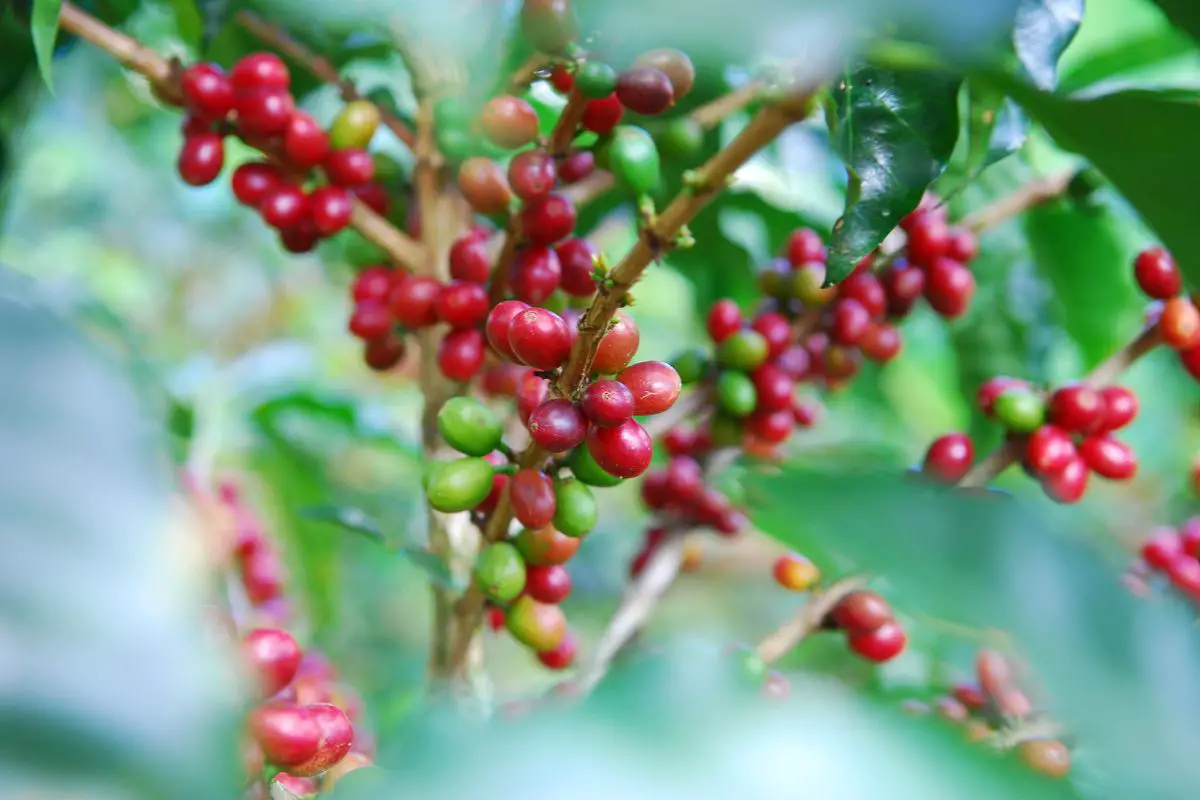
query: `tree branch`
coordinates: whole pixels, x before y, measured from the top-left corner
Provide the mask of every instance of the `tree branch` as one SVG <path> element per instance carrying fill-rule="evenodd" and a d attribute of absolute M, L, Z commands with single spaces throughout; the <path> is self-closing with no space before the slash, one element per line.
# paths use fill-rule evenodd
<path fill-rule="evenodd" d="M 529 87 L 536 79 L 539 71 L 548 65 L 550 57 L 543 53 L 535 52 L 521 65 L 511 75 L 508 82 L 508 90 L 514 94 L 522 91 Z"/>
<path fill-rule="evenodd" d="M 866 578 L 861 576 L 853 576 L 836 581 L 824 590 L 814 590 L 807 601 L 793 617 L 763 639 L 756 647 L 756 652 L 768 664 L 773 663 L 792 650 L 810 635 L 819 630 L 826 617 L 843 598 L 866 585 Z"/>
<path fill-rule="evenodd" d="M 301 64 L 315 77 L 322 82 L 338 87 L 342 99 L 346 102 L 368 99 L 357 90 L 353 82 L 340 76 L 337 70 L 328 59 L 312 51 L 293 37 L 281 26 L 269 22 L 248 11 L 240 11 L 235 14 L 235 20 L 249 32 L 264 43 Z M 412 129 L 393 114 L 377 104 L 383 124 L 411 149 L 415 146 L 416 136 Z"/>
<path fill-rule="evenodd" d="M 764 86 L 762 81 L 754 80 L 693 110 L 688 116 L 706 130 L 713 128 L 726 118 L 754 102 L 760 95 Z"/>
<path fill-rule="evenodd" d="M 1062 196 L 1067 190 L 1078 173 L 1075 168 L 1057 174 L 1030 181 L 1010 194 L 966 216 L 961 220 L 961 224 L 977 234 L 997 226 L 1033 208 Z"/>
<path fill-rule="evenodd" d="M 567 104 L 562 110 L 548 141 L 548 148 L 551 155 L 556 158 L 564 157 L 576 135 L 588 101 L 577 89 L 570 94 Z"/>

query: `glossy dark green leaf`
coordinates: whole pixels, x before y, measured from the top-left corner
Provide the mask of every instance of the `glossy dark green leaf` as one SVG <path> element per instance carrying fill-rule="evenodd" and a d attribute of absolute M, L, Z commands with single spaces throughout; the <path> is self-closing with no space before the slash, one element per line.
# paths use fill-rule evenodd
<path fill-rule="evenodd" d="M 849 181 L 844 214 L 835 225 L 829 248 L 828 280 L 836 283 L 848 275 L 861 259 L 877 247 L 901 219 L 917 207 L 926 189 L 942 172 L 955 147 L 959 129 L 957 97 L 962 78 L 948 73 L 886 71 L 868 65 L 847 73 L 835 88 L 836 118 L 830 121 L 833 140 L 847 167 Z"/>
<path fill-rule="evenodd" d="M 1155 4 L 1161 9 L 1175 26 L 1191 35 L 1195 39 L 1200 40 L 1200 6 L 1191 0 L 1154 0 Z"/>
<path fill-rule="evenodd" d="M 205 624 L 206 576 L 197 573 L 195 532 L 178 517 L 171 470 L 156 411 L 143 404 L 123 362 L 99 350 L 74 327 L 41 303 L 34 284 L 4 269 L 0 273 L 0 368 L 7 389 L 0 395 L 0 449 L 7 465 L 0 472 L 0 533 L 6 552 L 0 567 L 0 619 L 5 667 L 0 678 L 0 796 L 7 798 L 71 796 L 203 800 L 237 795 L 237 746 L 240 710 L 233 655 Z"/>
<path fill-rule="evenodd" d="M 34 0 L 31 18 L 31 32 L 39 71 L 47 87 L 53 92 L 52 64 L 58 31 L 62 0 Z"/>
<path fill-rule="evenodd" d="M 970 80 L 967 87 L 965 131 L 966 145 L 965 158 L 956 157 L 946 176 L 955 184 L 951 191 L 959 190 L 978 177 L 983 170 L 1021 149 L 1028 138 L 1030 122 L 1018 105 L 1001 92 Z"/>
<path fill-rule="evenodd" d="M 1060 57 L 1077 32 L 1082 21 L 1084 9 L 1084 0 L 1021 0 L 1017 10 L 1013 33 L 1013 46 L 1021 65 L 1034 84 L 1043 89 L 1053 89 L 1057 83 L 1058 63 Z"/>
<path fill-rule="evenodd" d="M 976 628 L 997 628 L 1011 632 L 1045 692 L 1047 708 L 1073 732 L 1079 748 L 1102 768 L 1079 779 L 1103 797 L 1185 797 L 1200 778 L 1200 766 L 1192 756 L 1200 742 L 1200 721 L 1191 710 L 1200 702 L 1200 642 L 1194 634 L 1194 615 L 1172 598 L 1136 599 L 1118 580 L 1124 557 L 1107 558 L 1075 535 L 1050 524 L 1045 516 L 1016 499 L 973 497 L 877 471 L 854 474 L 786 468 L 750 479 L 750 504 L 760 528 L 787 544 L 799 517 L 863 570 L 884 576 L 900 607 Z"/>

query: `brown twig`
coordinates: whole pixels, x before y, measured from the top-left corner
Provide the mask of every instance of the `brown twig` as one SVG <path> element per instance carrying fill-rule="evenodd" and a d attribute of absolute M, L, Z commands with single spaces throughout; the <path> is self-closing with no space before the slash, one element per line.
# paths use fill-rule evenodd
<path fill-rule="evenodd" d="M 512 265 L 515 259 L 521 238 L 521 220 L 519 215 L 513 214 L 509 219 L 503 234 L 503 239 L 491 275 L 491 284 L 489 288 L 489 303 L 493 306 L 505 299 L 508 289 Z"/>
<path fill-rule="evenodd" d="M 801 607 L 795 615 L 774 631 L 767 635 L 756 647 L 756 652 L 768 664 L 775 662 L 798 645 L 811 634 L 819 630 L 825 618 L 843 598 L 866 585 L 866 579 L 860 575 L 838 580 L 823 590 L 814 590 L 807 602 Z"/>
<path fill-rule="evenodd" d="M 732 114 L 746 107 L 756 100 L 760 95 L 764 85 L 761 81 L 752 81 L 693 110 L 688 116 L 706 130 L 710 129 Z"/>
<path fill-rule="evenodd" d="M 577 209 L 591 202 L 614 187 L 616 178 L 610 172 L 597 169 L 592 174 L 581 180 L 562 189 L 560 193 L 569 198 Z"/>
<path fill-rule="evenodd" d="M 567 104 L 562 110 L 548 141 L 548 147 L 550 154 L 556 158 L 560 158 L 566 154 L 570 145 L 575 138 L 587 104 L 587 99 L 578 91 L 573 91 L 569 97 Z"/>
<path fill-rule="evenodd" d="M 244 28 L 261 41 L 301 64 L 315 77 L 322 82 L 338 87 L 342 99 L 346 102 L 367 99 L 357 89 L 353 82 L 340 76 L 337 70 L 328 59 L 312 51 L 293 37 L 281 26 L 269 22 L 248 11 L 240 11 L 235 14 L 235 20 Z M 411 149 L 416 145 L 416 135 L 410 127 L 386 109 L 379 107 L 381 122 Z"/>
<path fill-rule="evenodd" d="M 966 216 L 961 220 L 961 224 L 977 234 L 995 227 L 1033 208 L 1062 196 L 1067 190 L 1077 174 L 1076 168 L 1056 174 L 1030 181 L 1012 193 Z"/>
<path fill-rule="evenodd" d="M 549 64 L 550 57 L 543 53 L 535 52 L 521 65 L 514 71 L 508 82 L 508 88 L 510 92 L 515 93 L 522 91 L 530 86 L 536 79 L 539 72 Z"/>

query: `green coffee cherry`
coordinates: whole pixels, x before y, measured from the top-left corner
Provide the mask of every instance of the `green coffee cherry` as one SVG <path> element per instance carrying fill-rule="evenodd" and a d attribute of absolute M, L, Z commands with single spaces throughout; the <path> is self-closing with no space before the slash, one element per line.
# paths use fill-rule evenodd
<path fill-rule="evenodd" d="M 617 79 L 617 73 L 610 65 L 599 61 L 586 61 L 579 66 L 575 76 L 575 88 L 585 97 L 592 99 L 605 98 L 612 94 L 616 87 Z"/>
<path fill-rule="evenodd" d="M 717 401 L 718 408 L 724 413 L 732 417 L 738 418 L 747 416 L 753 412 L 757 404 L 757 392 L 752 380 L 743 372 L 732 370 L 725 370 L 719 376 L 716 383 Z"/>
<path fill-rule="evenodd" d="M 702 152 L 704 144 L 704 131 L 700 124 L 689 116 L 684 116 L 669 121 L 657 138 L 660 152 L 667 158 L 683 161 L 692 161 Z"/>
<path fill-rule="evenodd" d="M 599 466 L 585 444 L 581 444 L 571 451 L 568 458 L 568 465 L 571 469 L 573 475 L 580 481 L 590 486 L 605 488 L 615 486 L 621 483 L 623 479 L 617 476 L 612 475 Z"/>
<path fill-rule="evenodd" d="M 330 143 L 335 149 L 351 148 L 366 149 L 379 126 L 381 119 L 380 110 L 375 104 L 367 100 L 359 100 L 346 103 L 334 120 L 329 130 Z"/>
<path fill-rule="evenodd" d="M 451 513 L 471 510 L 486 498 L 491 490 L 494 473 L 494 467 L 483 458 L 467 457 L 435 465 L 429 473 L 426 485 L 426 491 L 429 503 L 435 509 L 444 513 Z"/>
<path fill-rule="evenodd" d="M 703 377 L 708 365 L 708 358 L 704 351 L 697 349 L 690 349 L 675 356 L 670 363 L 679 375 L 681 383 L 686 384 L 694 383 Z"/>
<path fill-rule="evenodd" d="M 758 368 L 766 360 L 769 350 L 769 344 L 759 332 L 752 329 L 742 329 L 732 334 L 719 345 L 717 352 L 718 362 L 728 368 L 745 372 L 750 372 Z"/>
<path fill-rule="evenodd" d="M 437 425 L 440 433 L 450 447 L 459 452 L 469 456 L 484 456 L 493 451 L 500 445 L 503 433 L 502 425 L 493 412 L 479 401 L 468 397 L 455 397 L 445 403 L 437 415 Z"/>
<path fill-rule="evenodd" d="M 488 599 L 498 603 L 506 603 L 518 597 L 524 589 L 526 578 L 526 564 L 514 544 L 506 542 L 496 542 L 485 547 L 477 558 L 474 570 L 475 581 Z"/>
<path fill-rule="evenodd" d="M 725 413 L 718 413 L 711 421 L 709 430 L 714 446 L 719 448 L 740 446 L 744 438 L 744 431 L 742 421 Z"/>
<path fill-rule="evenodd" d="M 608 169 L 624 184 L 638 194 L 648 193 L 658 185 L 660 173 L 660 160 L 657 148 L 651 135 L 643 129 L 635 126 L 617 126 L 607 147 L 607 159 Z"/>
<path fill-rule="evenodd" d="M 1023 387 L 1013 387 L 1002 392 L 996 399 L 994 405 L 994 414 L 997 420 L 1009 430 L 1020 433 L 1031 433 L 1043 424 L 1045 419 L 1045 402 L 1039 395 L 1031 390 Z"/>
<path fill-rule="evenodd" d="M 556 511 L 553 520 L 553 526 L 563 534 L 574 537 L 583 537 L 595 527 L 598 516 L 598 508 L 591 489 L 580 480 L 569 479 L 557 483 L 555 487 Z"/>

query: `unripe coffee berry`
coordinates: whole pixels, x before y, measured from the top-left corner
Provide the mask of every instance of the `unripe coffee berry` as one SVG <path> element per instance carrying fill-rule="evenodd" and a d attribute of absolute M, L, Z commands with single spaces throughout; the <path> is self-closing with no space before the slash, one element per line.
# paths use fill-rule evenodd
<path fill-rule="evenodd" d="M 1031 433 L 1043 424 L 1045 416 L 1045 403 L 1032 389 L 1016 386 L 1004 390 L 995 398 L 993 406 L 996 419 L 1009 430 L 1022 433 Z"/>
<path fill-rule="evenodd" d="M 773 575 L 776 582 L 785 589 L 797 592 L 804 592 L 811 588 L 820 579 L 820 573 L 816 566 L 806 558 L 796 553 L 789 553 L 778 558 L 773 565 Z"/>

